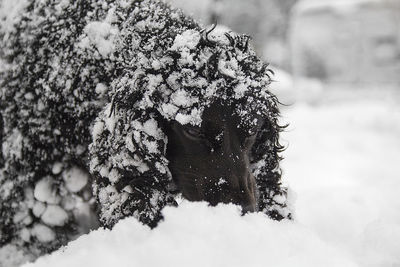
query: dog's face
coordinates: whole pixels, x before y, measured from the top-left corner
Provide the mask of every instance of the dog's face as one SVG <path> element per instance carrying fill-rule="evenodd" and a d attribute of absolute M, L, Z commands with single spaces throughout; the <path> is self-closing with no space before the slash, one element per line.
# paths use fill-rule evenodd
<path fill-rule="evenodd" d="M 240 117 L 234 114 L 232 105 L 225 105 L 216 103 L 205 109 L 203 114 L 201 127 L 196 127 L 189 125 L 183 125 L 175 121 L 170 123 L 167 132 L 168 138 L 167 157 L 170 162 L 169 167 L 174 180 L 185 198 L 191 201 L 199 201 L 204 200 L 213 205 L 220 203 L 232 203 L 241 205 L 244 212 L 257 210 L 256 200 L 257 196 L 255 179 L 250 170 L 250 163 L 251 151 L 256 139 L 257 135 L 264 123 L 261 117 L 254 116 L 251 120 L 257 122 L 250 128 L 240 126 Z"/>

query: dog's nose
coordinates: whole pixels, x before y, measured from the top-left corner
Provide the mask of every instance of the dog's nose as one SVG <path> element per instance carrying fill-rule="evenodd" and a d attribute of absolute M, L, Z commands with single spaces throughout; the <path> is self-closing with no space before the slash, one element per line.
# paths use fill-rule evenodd
<path fill-rule="evenodd" d="M 243 214 L 249 212 L 253 212 L 257 210 L 256 202 L 256 198 L 253 177 L 251 174 L 247 173 L 241 176 L 235 175 L 230 176 L 231 180 L 230 187 L 228 188 L 230 192 L 231 202 L 241 206 Z"/>
<path fill-rule="evenodd" d="M 244 214 L 249 212 L 253 212 L 256 211 L 256 207 L 255 204 L 252 203 L 247 205 L 242 205 L 242 213 Z"/>

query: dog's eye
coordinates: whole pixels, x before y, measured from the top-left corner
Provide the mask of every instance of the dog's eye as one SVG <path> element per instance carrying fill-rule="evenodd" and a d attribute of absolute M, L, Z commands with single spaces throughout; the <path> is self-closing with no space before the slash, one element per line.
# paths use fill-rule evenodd
<path fill-rule="evenodd" d="M 253 121 L 251 126 L 249 127 L 247 131 L 247 135 L 249 138 L 254 137 L 260 132 L 264 124 L 264 122 L 263 120 L 258 118 Z"/>
<path fill-rule="evenodd" d="M 247 137 L 253 137 L 257 135 L 260 131 L 261 130 L 260 127 L 256 126 L 254 127 L 253 127 L 249 129 L 248 129 L 247 133 Z"/>
<path fill-rule="evenodd" d="M 184 132 L 187 137 L 196 139 L 200 139 L 204 138 L 204 134 L 200 128 L 192 127 L 189 126 L 184 128 Z"/>
<path fill-rule="evenodd" d="M 248 132 L 248 137 L 253 137 L 257 135 L 259 131 L 256 127 L 255 129 L 250 129 Z"/>
<path fill-rule="evenodd" d="M 253 130 L 253 129 L 248 131 L 244 140 L 243 141 L 243 146 L 249 149 L 252 147 L 256 140 L 256 138 L 260 130 L 258 128 Z"/>

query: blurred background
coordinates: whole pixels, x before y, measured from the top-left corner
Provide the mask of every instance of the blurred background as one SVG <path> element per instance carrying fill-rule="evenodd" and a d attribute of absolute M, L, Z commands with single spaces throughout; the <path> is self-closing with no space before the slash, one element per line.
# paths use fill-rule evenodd
<path fill-rule="evenodd" d="M 217 21 L 219 25 L 224 25 L 236 32 L 248 34 L 252 37 L 254 45 L 259 55 L 272 65 L 276 71 L 277 88 L 283 102 L 290 104 L 299 98 L 303 99 L 321 93 L 322 87 L 341 89 L 360 87 L 371 89 L 384 88 L 388 89 L 399 88 L 400 82 L 400 0 L 245 0 L 166 0 L 173 5 L 182 9 L 196 18 L 204 25 L 210 25 Z M 297 88 L 293 93 L 293 82 Z"/>
<path fill-rule="evenodd" d="M 276 74 L 270 88 L 281 100 L 282 122 L 290 124 L 280 138 L 287 148 L 282 154 L 284 158 L 282 162 L 283 180 L 291 188 L 296 221 L 309 228 L 325 241 L 355 258 L 360 266 L 400 266 L 400 140 L 400 0 L 188 0 L 167 0 L 196 18 L 206 26 L 216 22 L 237 32 L 249 34 L 258 53 L 265 61 L 270 63 Z"/>

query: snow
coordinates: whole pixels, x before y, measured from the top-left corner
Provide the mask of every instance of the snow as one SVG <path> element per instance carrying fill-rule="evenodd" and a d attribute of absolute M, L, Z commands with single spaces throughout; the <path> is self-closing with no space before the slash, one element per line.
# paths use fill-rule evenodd
<path fill-rule="evenodd" d="M 40 259 L 34 264 L 24 265 L 37 267 L 60 266 L 161 266 L 265 266 L 266 262 L 272 266 L 354 266 L 356 265 L 341 252 L 321 241 L 317 236 L 301 225 L 290 222 L 278 222 L 270 220 L 263 214 L 252 214 L 241 217 L 239 207 L 232 205 L 220 205 L 214 208 L 208 207 L 206 203 L 195 203 L 183 202 L 179 209 L 169 207 L 164 210 L 165 221 L 160 224 L 156 229 L 152 230 L 131 218 L 120 221 L 112 231 L 102 229 L 81 237 L 77 240 L 70 243 L 67 248 Z"/>
<path fill-rule="evenodd" d="M 221 185 L 227 183 L 227 181 L 225 179 L 221 178 L 220 179 L 218 182 L 218 185 Z"/>
<path fill-rule="evenodd" d="M 54 240 L 55 239 L 55 235 L 54 231 L 50 228 L 42 224 L 35 224 L 33 228 L 32 229 L 31 234 L 37 238 L 39 240 L 44 243 L 50 242 Z"/>
<path fill-rule="evenodd" d="M 60 173 L 61 172 L 63 168 L 63 164 L 61 162 L 57 162 L 53 164 L 52 169 L 52 173 L 56 175 Z"/>
<path fill-rule="evenodd" d="M 104 21 L 93 21 L 89 23 L 85 26 L 84 31 L 87 36 L 82 39 L 78 46 L 82 48 L 88 48 L 92 45 L 97 48 L 98 52 L 104 57 L 106 57 L 114 51 L 114 40 L 119 32 L 117 27 L 112 26 L 114 9 L 110 9 L 107 16 Z"/>
<path fill-rule="evenodd" d="M 9 197 L 11 193 L 14 186 L 14 183 L 12 181 L 8 181 L 7 183 L 6 181 L 0 190 L 0 194 L 4 196 L 5 197 Z"/>
<path fill-rule="evenodd" d="M 173 93 L 172 93 L 171 97 L 172 103 L 176 105 L 177 106 L 186 107 L 190 107 L 194 103 L 198 101 L 197 98 L 190 97 L 189 93 L 187 91 L 183 90 L 178 90 Z"/>
<path fill-rule="evenodd" d="M 68 219 L 68 215 L 66 211 L 59 206 L 57 205 L 48 205 L 41 217 L 42 221 L 49 226 L 64 226 Z"/>
<path fill-rule="evenodd" d="M 28 256 L 23 253 L 23 251 L 19 250 L 16 246 L 12 245 L 4 245 L 0 250 L 0 259 L 2 259 L 3 266 L 7 267 L 10 266 L 18 266 L 21 262 L 25 262 L 31 260 L 31 257 Z"/>
<path fill-rule="evenodd" d="M 219 24 L 217 23 L 216 27 L 215 28 L 212 32 L 209 33 L 209 39 L 215 41 L 226 44 L 229 44 L 230 41 L 229 40 L 226 36 L 225 34 L 227 33 L 231 35 L 232 36 L 234 36 L 236 33 L 233 32 L 232 29 L 231 29 L 225 25 Z"/>
<path fill-rule="evenodd" d="M 175 120 L 180 123 L 184 125 L 188 124 L 197 125 L 201 125 L 201 119 L 202 111 L 196 108 L 193 108 L 190 114 L 177 113 L 175 117 Z"/>
<path fill-rule="evenodd" d="M 13 220 L 14 223 L 17 223 L 23 220 L 28 216 L 28 212 L 19 212 L 15 214 Z"/>
<path fill-rule="evenodd" d="M 5 31 L 9 31 L 18 20 L 24 9 L 29 3 L 29 1 L 25 0 L 2 0 L 0 3 L 0 16 L 1 26 Z"/>
<path fill-rule="evenodd" d="M 114 111 L 113 110 L 113 105 L 110 103 L 108 106 L 107 110 L 108 114 L 111 114 L 111 117 L 110 115 L 105 118 L 104 121 L 106 127 L 109 132 L 113 133 L 118 120 L 118 116 L 116 116 Z"/>
<path fill-rule="evenodd" d="M 313 229 L 322 238 L 354 256 L 361 266 L 396 266 L 400 264 L 400 241 L 399 243 L 400 225 L 398 190 L 400 186 L 398 161 L 400 157 L 400 145 L 398 137 L 400 133 L 400 97 L 397 87 L 392 91 L 382 89 L 370 91 L 361 89 L 354 91 L 344 88 L 337 92 L 327 93 L 330 88 L 326 88 L 325 94 L 320 97 L 329 103 L 317 106 L 305 104 L 299 104 L 284 114 L 290 125 L 283 137 L 289 144 L 283 163 L 284 176 L 291 187 L 297 194 L 296 211 L 296 219 Z"/>
<path fill-rule="evenodd" d="M 14 129 L 12 133 L 4 143 L 2 146 L 2 152 L 5 157 L 10 157 L 21 158 L 21 153 L 23 142 L 23 137 L 21 133 L 16 129 Z"/>
<path fill-rule="evenodd" d="M 150 136 L 158 137 L 156 138 L 159 139 L 161 134 L 161 132 L 159 128 L 156 120 L 154 119 L 150 119 L 146 121 L 143 126 L 144 132 Z"/>
<path fill-rule="evenodd" d="M 187 30 L 182 33 L 183 34 L 177 35 L 171 48 L 169 49 L 174 50 L 179 50 L 177 51 L 188 49 L 195 49 L 200 40 L 200 34 L 195 30 Z"/>
<path fill-rule="evenodd" d="M 104 125 L 105 123 L 101 121 L 97 121 L 94 125 L 91 132 L 92 134 L 92 136 L 93 140 L 97 140 L 100 136 L 103 131 Z"/>
<path fill-rule="evenodd" d="M 67 196 L 63 198 L 61 204 L 62 208 L 67 211 L 72 210 L 74 209 L 76 205 L 76 201 L 74 197 L 70 196 Z"/>
<path fill-rule="evenodd" d="M 77 167 L 73 167 L 69 169 L 64 171 L 62 175 L 66 186 L 69 191 L 74 193 L 78 192 L 86 186 L 88 182 L 89 178 L 89 174 L 80 168 Z"/>
<path fill-rule="evenodd" d="M 154 231 L 131 218 L 120 221 L 111 231 L 100 229 L 69 243 L 66 248 L 41 258 L 34 264 L 24 265 L 29 267 L 65 266 L 263 266 L 267 263 L 271 266 L 398 266 L 400 262 L 400 223 L 398 189 L 400 185 L 398 164 L 400 143 L 398 137 L 400 133 L 400 94 L 394 91 L 340 90 L 335 89 L 318 96 L 325 101 L 315 104 L 315 95 L 310 95 L 310 101 L 306 102 L 304 96 L 295 104 L 283 110 L 283 120 L 291 123 L 281 140 L 289 146 L 284 153 L 283 176 L 290 186 L 289 198 L 295 198 L 294 206 L 295 220 L 279 222 L 271 221 L 262 214 L 251 214 L 241 217 L 236 206 L 223 204 L 213 208 L 203 203 L 182 202 L 179 208 L 166 207 L 163 212 L 165 218 Z"/>
<path fill-rule="evenodd" d="M 34 191 L 34 197 L 38 200 L 44 202 L 46 202 L 52 204 L 58 204 L 61 200 L 61 199 L 56 193 L 54 190 L 54 180 L 50 177 L 48 176 L 43 178 L 38 182 L 36 183 Z"/>
<path fill-rule="evenodd" d="M 239 98 L 243 97 L 245 93 L 248 89 L 246 85 L 242 83 L 238 84 L 234 89 L 235 94 L 235 98 L 239 99 Z"/>
<path fill-rule="evenodd" d="M 34 216 L 36 216 L 37 218 L 41 218 L 40 217 L 46 209 L 46 205 L 42 202 L 38 201 L 36 201 L 33 207 L 32 211 Z"/>
<path fill-rule="evenodd" d="M 95 91 L 97 94 L 101 95 L 105 94 L 108 90 L 107 86 L 102 83 L 98 83 L 96 86 Z"/>

